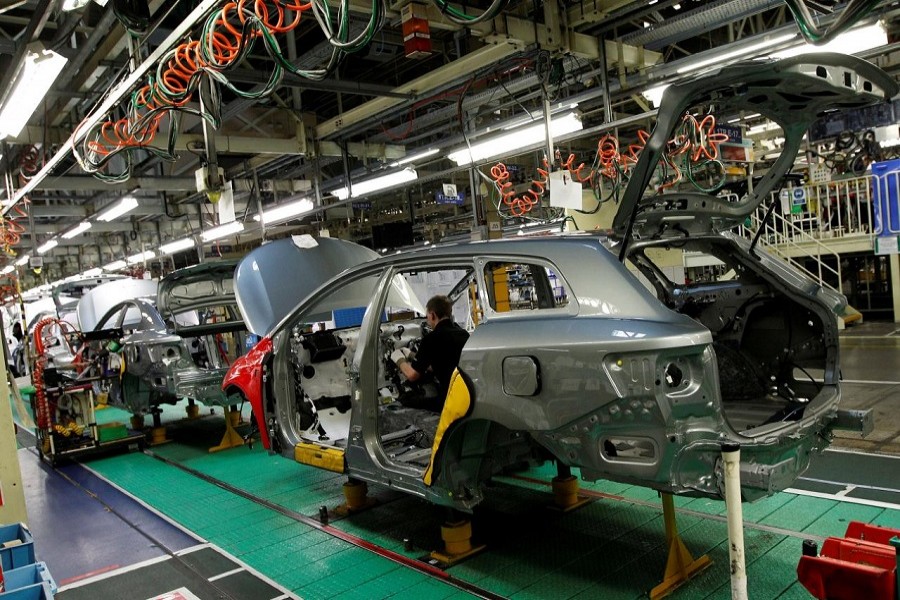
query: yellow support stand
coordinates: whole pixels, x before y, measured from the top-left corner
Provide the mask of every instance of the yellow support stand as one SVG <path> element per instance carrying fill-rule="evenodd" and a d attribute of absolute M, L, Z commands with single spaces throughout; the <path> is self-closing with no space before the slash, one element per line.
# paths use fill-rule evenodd
<path fill-rule="evenodd" d="M 472 532 L 471 522 L 467 520 L 448 522 L 441 526 L 441 535 L 445 546 L 443 552 L 436 551 L 430 552 L 430 558 L 445 567 L 451 566 L 485 549 L 486 545 L 473 546 L 471 542 Z"/>
<path fill-rule="evenodd" d="M 367 497 L 368 490 L 367 483 L 350 477 L 349 480 L 343 484 L 342 491 L 345 499 L 345 503 L 335 508 L 334 512 L 336 515 L 344 517 L 367 509 L 377 504 L 377 499 Z"/>
<path fill-rule="evenodd" d="M 569 467 L 561 463 L 557 463 L 558 473 L 551 481 L 551 486 L 554 497 L 554 504 L 549 508 L 563 512 L 568 512 L 581 507 L 590 502 L 590 498 L 579 494 L 580 487 L 578 478 L 572 475 Z"/>
<path fill-rule="evenodd" d="M 666 537 L 669 553 L 663 582 L 653 588 L 650 593 L 650 600 L 656 600 L 670 594 L 681 585 L 711 565 L 711 560 L 706 554 L 695 560 L 679 536 L 676 523 L 674 504 L 672 494 L 662 493 L 662 500 Z"/>
<path fill-rule="evenodd" d="M 219 445 L 209 448 L 210 453 L 216 452 L 244 445 L 245 442 L 242 436 L 235 430 L 235 426 L 241 422 L 240 413 L 236 406 L 231 406 L 229 412 L 225 413 L 226 430 Z"/>

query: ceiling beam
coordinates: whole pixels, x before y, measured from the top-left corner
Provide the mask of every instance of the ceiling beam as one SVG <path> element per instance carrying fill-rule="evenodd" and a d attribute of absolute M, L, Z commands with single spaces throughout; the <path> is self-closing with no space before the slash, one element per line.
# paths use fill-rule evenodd
<path fill-rule="evenodd" d="M 511 55 L 519 49 L 511 43 L 498 43 L 485 46 L 394 89 L 394 93 L 422 95 L 438 86 L 481 69 Z M 403 103 L 400 99 L 383 97 L 369 101 L 338 116 L 322 123 L 316 127 L 316 139 L 325 139 L 346 129 L 351 126 L 376 116 Z"/>

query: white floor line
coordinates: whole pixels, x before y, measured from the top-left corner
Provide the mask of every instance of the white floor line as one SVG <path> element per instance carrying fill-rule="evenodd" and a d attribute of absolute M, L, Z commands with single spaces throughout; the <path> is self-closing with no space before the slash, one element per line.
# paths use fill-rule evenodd
<path fill-rule="evenodd" d="M 242 567 L 242 568 L 270 585 L 281 592 L 283 592 L 283 596 L 277 598 L 287 598 L 293 600 L 303 600 L 281 584 L 262 573 L 256 569 L 215 544 L 209 544 L 213 549 Z"/>
<path fill-rule="evenodd" d="M 847 503 L 863 505 L 879 508 L 885 508 L 889 509 L 900 510 L 900 504 L 891 503 L 857 498 L 804 490 L 793 488 L 788 488 L 783 491 L 797 495 L 826 499 Z"/>
<path fill-rule="evenodd" d="M 847 485 L 844 489 L 836 493 L 835 495 L 841 497 L 845 496 L 854 490 L 858 487 L 854 485 Z"/>
<path fill-rule="evenodd" d="M 900 455 L 896 455 L 851 449 L 847 449 L 831 446 L 825 450 L 825 452 L 834 453 L 838 453 L 858 455 L 892 459 L 900 459 Z"/>
<path fill-rule="evenodd" d="M 59 588 L 58 593 L 110 578 L 114 576 L 140 569 L 144 567 L 172 559 L 172 556 L 167 554 L 162 556 L 156 557 L 127 566 L 112 570 L 68 584 Z"/>
<path fill-rule="evenodd" d="M 804 477 L 800 477 L 799 480 L 808 481 L 839 486 L 852 486 L 855 488 L 865 489 L 896 493 L 900 493 L 900 489 L 869 485 L 865 484 L 855 484 L 848 482 L 814 478 Z"/>
<path fill-rule="evenodd" d="M 860 380 L 842 379 L 840 383 L 859 384 L 869 384 L 890 386 L 891 385 L 900 385 L 900 381 L 893 381 L 871 380 Z"/>
<path fill-rule="evenodd" d="M 208 578 L 208 581 L 211 582 L 230 576 L 234 574 L 247 571 L 243 567 L 239 567 L 234 569 L 218 574 Z"/>
<path fill-rule="evenodd" d="M 173 526 L 192 537 L 202 544 L 209 542 L 197 534 L 166 515 L 120 486 L 113 482 L 107 479 L 102 475 L 88 466 L 81 464 L 81 466 L 109 485 L 113 487 Z"/>
<path fill-rule="evenodd" d="M 201 550 L 202 549 L 212 546 L 212 544 L 208 543 L 202 543 L 178 551 L 174 553 L 176 556 L 180 556 Z"/>

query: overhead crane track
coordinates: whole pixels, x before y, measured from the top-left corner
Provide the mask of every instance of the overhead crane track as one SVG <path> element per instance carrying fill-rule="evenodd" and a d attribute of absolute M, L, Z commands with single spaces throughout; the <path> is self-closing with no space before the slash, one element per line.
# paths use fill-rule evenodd
<path fill-rule="evenodd" d="M 486 600 L 501 600 L 505 597 L 453 576 L 449 573 L 428 563 L 408 557 L 322 522 L 317 518 L 311 517 L 279 505 L 219 479 L 157 454 L 150 450 L 144 450 L 144 454 L 182 471 L 188 474 L 275 512 L 362 549 L 366 550 L 401 565 L 432 577 L 447 584 Z"/>

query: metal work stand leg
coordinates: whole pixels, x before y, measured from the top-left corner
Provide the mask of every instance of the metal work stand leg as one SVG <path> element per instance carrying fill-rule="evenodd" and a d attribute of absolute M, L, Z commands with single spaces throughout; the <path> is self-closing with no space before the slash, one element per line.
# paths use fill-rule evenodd
<path fill-rule="evenodd" d="M 377 500 L 367 497 L 368 488 L 366 482 L 355 479 L 351 477 L 343 486 L 342 491 L 345 499 L 345 503 L 335 508 L 334 513 L 340 516 L 344 516 L 365 510 L 377 504 Z"/>
<path fill-rule="evenodd" d="M 673 498 L 671 494 L 662 493 L 662 500 L 668 555 L 665 573 L 663 582 L 652 589 L 650 593 L 651 600 L 655 600 L 665 597 L 711 564 L 709 557 L 704 555 L 695 560 L 681 539 L 678 533 Z"/>
<path fill-rule="evenodd" d="M 428 558 L 437 562 L 443 567 L 449 567 L 484 550 L 486 545 L 473 546 L 471 542 L 472 534 L 471 522 L 456 511 L 451 509 L 445 522 L 441 527 L 441 536 L 444 543 L 444 551 L 432 551 Z"/>
<path fill-rule="evenodd" d="M 551 480 L 551 485 L 554 496 L 554 503 L 552 508 L 563 512 L 568 512 L 584 505 L 591 501 L 589 497 L 578 495 L 579 487 L 579 483 L 577 478 L 571 474 L 571 470 L 569 466 L 557 461 L 557 476 Z"/>
<path fill-rule="evenodd" d="M 217 452 L 245 444 L 243 437 L 235 430 L 235 426 L 241 422 L 240 412 L 236 406 L 231 406 L 229 411 L 225 413 L 226 430 L 219 445 L 210 448 L 208 452 Z"/>

